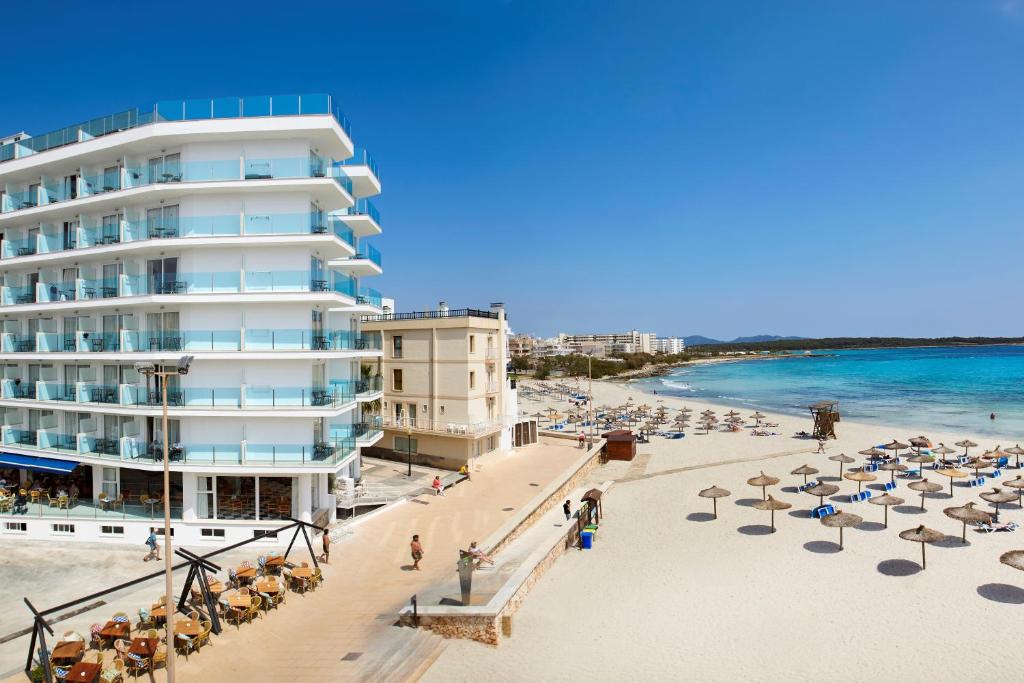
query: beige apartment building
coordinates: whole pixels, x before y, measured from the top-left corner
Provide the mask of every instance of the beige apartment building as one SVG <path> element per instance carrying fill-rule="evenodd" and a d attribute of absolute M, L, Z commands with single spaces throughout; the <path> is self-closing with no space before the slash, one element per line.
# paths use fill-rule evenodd
<path fill-rule="evenodd" d="M 363 333 L 381 333 L 384 354 L 380 362 L 385 385 L 381 406 L 384 436 L 375 448 L 365 450 L 368 455 L 453 469 L 469 464 L 481 456 L 536 440 L 531 425 L 519 423 L 517 393 L 507 376 L 508 350 L 508 328 L 503 305 L 494 303 L 489 310 L 469 309 L 450 309 L 442 301 L 438 310 L 365 316 L 362 320 Z"/>

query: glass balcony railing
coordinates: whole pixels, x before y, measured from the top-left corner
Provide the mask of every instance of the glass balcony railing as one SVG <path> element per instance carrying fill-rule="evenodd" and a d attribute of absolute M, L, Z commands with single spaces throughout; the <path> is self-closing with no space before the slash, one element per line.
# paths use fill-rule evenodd
<path fill-rule="evenodd" d="M 296 465 L 300 464 L 323 465 L 335 464 L 351 454 L 356 448 L 355 438 L 333 438 L 327 441 L 310 445 L 296 444 L 292 445 L 282 444 L 246 444 L 246 462 L 250 464 L 273 465 Z"/>
<path fill-rule="evenodd" d="M 39 382 L 37 385 L 37 400 L 44 401 L 54 401 L 77 402 L 78 396 L 76 385 L 72 384 L 66 384 L 55 382 Z"/>
<path fill-rule="evenodd" d="M 0 332 L 0 351 L 5 353 L 64 352 L 135 352 L 188 351 L 192 352 L 213 351 L 325 351 L 382 350 L 381 336 L 376 333 L 356 334 L 348 330 L 260 329 L 248 328 L 224 330 L 174 330 L 168 331 L 122 330 L 118 332 L 96 332 L 80 331 L 67 334 L 52 332 L 24 335 L 12 332 Z"/>
<path fill-rule="evenodd" d="M 85 248 L 103 245 L 115 244 L 121 242 L 120 233 L 120 221 L 94 225 L 83 225 L 78 228 L 77 234 L 76 245 L 80 248 Z"/>
<path fill-rule="evenodd" d="M 340 387 L 335 387 L 332 383 L 331 387 L 247 387 L 245 391 L 245 402 L 247 407 L 255 408 L 276 407 L 336 407 L 353 400 L 354 395 L 346 392 Z"/>
<path fill-rule="evenodd" d="M 24 285 L 22 286 L 3 286 L 0 290 L 0 304 L 5 305 L 9 305 L 28 304 L 36 302 L 36 285 Z"/>
<path fill-rule="evenodd" d="M 2 258 L 8 258 L 32 255 L 36 254 L 38 250 L 38 242 L 37 235 L 33 235 L 22 239 L 4 239 L 2 245 Z"/>
<path fill-rule="evenodd" d="M 63 182 L 43 183 L 41 188 L 40 197 L 40 203 L 43 205 L 52 204 L 74 198 L 74 194 L 69 187 Z"/>
<path fill-rule="evenodd" d="M 111 170 L 107 170 L 99 173 L 82 175 L 81 177 L 80 186 L 83 196 L 92 196 L 122 189 L 122 185 L 121 168 Z"/>
<path fill-rule="evenodd" d="M 101 278 L 97 279 L 78 279 L 77 296 L 77 300 L 85 300 L 114 298 L 119 296 L 119 283 L 118 278 Z"/>
<path fill-rule="evenodd" d="M 353 156 L 335 164 L 339 166 L 367 166 L 373 175 L 380 179 L 380 175 L 378 165 L 370 153 L 365 149 L 360 147 L 355 149 Z"/>
<path fill-rule="evenodd" d="M 27 190 L 9 192 L 5 193 L 4 198 L 3 211 L 6 212 L 35 207 L 38 205 L 38 191 L 34 189 L 25 189 Z"/>
<path fill-rule="evenodd" d="M 354 205 L 346 209 L 342 215 L 357 216 L 366 216 L 372 219 L 378 226 L 382 225 L 379 211 L 371 201 L 365 198 L 361 198 L 356 200 Z"/>
<path fill-rule="evenodd" d="M 377 290 L 370 288 L 364 288 L 360 290 L 356 303 L 365 304 L 379 308 L 382 306 L 382 295 Z"/>
<path fill-rule="evenodd" d="M 380 267 L 382 267 L 382 259 L 381 252 L 375 247 L 373 245 L 361 243 L 358 248 L 357 253 L 354 258 L 359 259 L 365 259 L 370 261 Z"/>

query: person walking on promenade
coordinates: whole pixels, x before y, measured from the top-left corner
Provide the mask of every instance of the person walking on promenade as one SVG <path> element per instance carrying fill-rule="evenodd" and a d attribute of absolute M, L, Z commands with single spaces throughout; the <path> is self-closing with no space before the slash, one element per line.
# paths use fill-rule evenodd
<path fill-rule="evenodd" d="M 418 534 L 414 534 L 410 546 L 411 554 L 413 561 L 412 570 L 420 570 L 419 563 L 423 557 L 424 553 L 422 544 L 420 542 Z"/>
<path fill-rule="evenodd" d="M 816 453 L 821 454 L 825 454 L 825 446 L 826 442 L 825 439 L 818 439 L 818 448 Z"/>
<path fill-rule="evenodd" d="M 563 513 L 564 511 L 566 521 L 570 520 L 571 516 L 571 505 L 569 500 L 566 500 L 563 505 Z"/>
<path fill-rule="evenodd" d="M 581 431 L 578 436 L 578 445 L 580 449 L 584 448 L 585 438 L 585 434 Z"/>
<path fill-rule="evenodd" d="M 150 552 L 144 557 L 144 561 L 149 562 L 151 559 L 160 560 L 159 547 L 154 529 L 151 529 L 150 533 L 145 542 L 145 545 L 149 546 Z"/>
<path fill-rule="evenodd" d="M 444 496 L 444 488 L 443 484 L 439 475 L 436 475 L 431 485 L 436 495 Z"/>
<path fill-rule="evenodd" d="M 331 541 L 330 533 L 328 529 L 324 529 L 322 536 L 323 560 L 325 564 L 329 564 L 329 557 Z"/>

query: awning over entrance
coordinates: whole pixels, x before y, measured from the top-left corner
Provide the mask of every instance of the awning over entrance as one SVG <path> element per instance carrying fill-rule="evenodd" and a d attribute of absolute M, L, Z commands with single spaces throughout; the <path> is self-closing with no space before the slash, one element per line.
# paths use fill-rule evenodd
<path fill-rule="evenodd" d="M 0 453 L 0 466 L 8 466 L 40 472 L 67 474 L 74 470 L 79 463 L 63 460 L 8 453 Z"/>

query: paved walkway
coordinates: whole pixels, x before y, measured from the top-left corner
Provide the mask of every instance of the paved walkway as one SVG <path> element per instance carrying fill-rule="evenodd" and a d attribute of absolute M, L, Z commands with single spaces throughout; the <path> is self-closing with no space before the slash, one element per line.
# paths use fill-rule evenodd
<path fill-rule="evenodd" d="M 539 444 L 487 462 L 467 481 L 455 487 L 444 497 L 422 496 L 356 525 L 353 535 L 335 547 L 331 565 L 324 568 L 325 582 L 320 589 L 307 595 L 289 594 L 285 606 L 250 625 L 228 628 L 210 648 L 186 661 L 179 658 L 178 681 L 258 681 L 267 680 L 322 681 L 354 680 L 360 661 L 342 660 L 347 653 L 363 652 L 359 659 L 370 656 L 395 621 L 398 612 L 412 596 L 448 579 L 454 572 L 459 548 L 489 535 L 545 485 L 580 457 L 581 452 L 565 440 L 544 440 Z M 410 572 L 409 543 L 412 533 L 419 533 L 425 549 L 421 572 Z M 164 680 L 161 671 L 155 680 Z"/>

